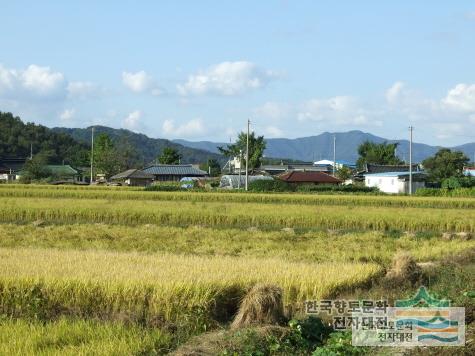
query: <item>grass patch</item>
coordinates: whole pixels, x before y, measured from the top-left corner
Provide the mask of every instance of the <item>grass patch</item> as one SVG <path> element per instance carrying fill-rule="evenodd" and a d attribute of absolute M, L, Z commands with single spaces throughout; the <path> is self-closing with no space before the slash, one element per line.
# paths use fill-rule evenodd
<path fill-rule="evenodd" d="M 45 323 L 17 320 L 0 319 L 0 354 L 5 355 L 105 355 L 142 355 L 164 354 L 171 348 L 173 343 L 171 335 L 158 329 L 146 329 L 135 326 L 128 326 L 117 323 L 105 323 L 97 321 L 77 320 L 70 320 L 63 318 L 57 321 Z"/>

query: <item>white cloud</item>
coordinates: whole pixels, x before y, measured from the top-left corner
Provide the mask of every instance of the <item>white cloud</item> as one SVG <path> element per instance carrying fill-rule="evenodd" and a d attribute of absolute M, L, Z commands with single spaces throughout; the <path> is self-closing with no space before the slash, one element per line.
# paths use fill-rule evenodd
<path fill-rule="evenodd" d="M 283 137 L 284 136 L 284 132 L 280 129 L 277 127 L 273 126 L 269 126 L 265 128 L 265 136 L 273 138 Z"/>
<path fill-rule="evenodd" d="M 265 70 L 250 62 L 244 61 L 236 61 L 234 62 L 222 62 L 196 74 L 190 75 L 186 83 L 177 86 L 179 93 L 183 95 L 198 95 L 213 94 L 229 96 L 241 94 L 249 90 L 261 88 L 267 85 L 270 81 L 276 77 L 275 73 Z"/>
<path fill-rule="evenodd" d="M 438 139 L 447 139 L 465 133 L 466 128 L 464 124 L 459 123 L 455 123 L 449 122 L 451 123 L 435 123 L 431 125 L 435 130 L 435 134 Z"/>
<path fill-rule="evenodd" d="M 285 118 L 290 114 L 291 108 L 288 104 L 273 102 L 267 102 L 254 110 L 254 116 L 259 117 L 267 118 L 275 120 L 279 120 Z"/>
<path fill-rule="evenodd" d="M 469 20 L 475 21 L 475 11 L 471 11 L 471 12 L 466 13 L 466 18 Z"/>
<path fill-rule="evenodd" d="M 71 109 L 65 109 L 60 115 L 60 117 L 61 121 L 68 122 L 72 120 L 75 115 L 75 109 L 73 108 Z"/>
<path fill-rule="evenodd" d="M 405 116 L 408 119 L 412 121 L 417 120 L 425 120 L 429 117 L 433 117 L 439 115 L 441 111 L 441 105 L 440 101 L 425 97 L 422 92 L 407 87 L 405 83 L 397 80 L 386 92 L 386 101 L 389 106 L 382 109 L 392 113 L 393 114 L 398 113 Z"/>
<path fill-rule="evenodd" d="M 202 120 L 198 118 L 199 119 L 193 119 L 177 126 L 173 120 L 164 120 L 162 127 L 163 132 L 166 136 L 177 137 L 175 138 L 186 137 L 197 137 L 206 133 L 206 129 L 204 124 Z"/>
<path fill-rule="evenodd" d="M 446 107 L 462 112 L 475 112 L 475 84 L 472 85 L 460 83 L 453 88 L 449 90 L 446 97 L 441 101 Z"/>
<path fill-rule="evenodd" d="M 405 84 L 400 81 L 396 81 L 386 92 L 386 99 L 389 104 L 396 104 L 399 100 L 402 92 L 405 86 Z"/>
<path fill-rule="evenodd" d="M 76 82 L 69 82 L 67 87 L 68 95 L 69 97 L 73 98 L 77 98 L 84 99 L 95 96 L 99 93 L 99 88 L 94 83 L 88 82 L 74 81 Z"/>
<path fill-rule="evenodd" d="M 153 88 L 150 93 L 152 94 L 150 95 L 156 96 L 160 96 L 164 94 L 166 92 L 161 88 L 156 87 L 158 88 Z"/>
<path fill-rule="evenodd" d="M 350 96 L 336 96 L 328 99 L 321 99 L 317 98 L 308 100 L 302 105 L 298 114 L 299 120 L 303 121 L 307 120 L 316 121 L 323 121 L 333 119 L 337 119 L 343 121 L 349 121 L 353 117 L 361 116 L 361 109 L 358 107 L 356 99 Z"/>
<path fill-rule="evenodd" d="M 151 87 L 152 83 L 152 79 L 144 70 L 135 73 L 129 72 L 122 72 L 122 76 L 123 84 L 132 91 L 139 93 L 146 91 Z"/>
<path fill-rule="evenodd" d="M 10 69 L 6 68 L 0 65 L 0 94 L 4 95 L 17 96 L 23 94 L 32 95 L 40 97 L 56 96 L 63 94 L 65 83 L 65 79 L 62 73 L 52 71 L 50 67 L 43 67 L 33 64 L 22 70 Z"/>
<path fill-rule="evenodd" d="M 159 96 L 164 94 L 165 90 L 157 85 L 153 78 L 144 71 L 143 70 L 134 73 L 132 72 L 122 72 L 122 79 L 123 83 L 127 88 L 136 93 L 141 93 L 148 92 L 154 96 Z"/>
<path fill-rule="evenodd" d="M 140 126 L 140 120 L 142 116 L 142 112 L 138 110 L 136 110 L 130 113 L 129 113 L 127 117 L 123 120 L 122 126 L 125 128 L 133 131 L 138 129 Z"/>

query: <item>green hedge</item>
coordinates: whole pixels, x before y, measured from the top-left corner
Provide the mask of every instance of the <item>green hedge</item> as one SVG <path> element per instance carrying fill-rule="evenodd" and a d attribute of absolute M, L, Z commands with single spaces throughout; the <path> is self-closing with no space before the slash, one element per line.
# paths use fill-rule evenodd
<path fill-rule="evenodd" d="M 324 192 L 325 193 L 379 193 L 378 189 L 374 187 L 368 187 L 356 185 L 331 185 L 327 184 L 317 185 L 312 184 L 296 185 L 292 185 L 277 179 L 273 180 L 259 180 L 249 183 L 249 191 L 260 192 L 291 192 L 314 193 Z"/>
<path fill-rule="evenodd" d="M 183 191 L 187 190 L 186 188 L 182 188 L 181 185 L 185 183 L 180 182 L 172 183 L 174 182 L 169 182 L 167 183 L 163 183 L 155 184 L 148 186 L 147 186 L 143 189 L 146 191 Z"/>
<path fill-rule="evenodd" d="M 475 187 L 470 188 L 458 188 L 454 189 L 444 188 L 421 188 L 416 190 L 416 196 L 430 196 L 453 197 L 475 197 Z"/>
<path fill-rule="evenodd" d="M 380 191 L 375 187 L 370 187 L 355 185 L 301 185 L 296 188 L 298 192 L 331 192 L 354 193 L 376 193 Z"/>
<path fill-rule="evenodd" d="M 249 191 L 260 192 L 290 192 L 295 190 L 294 187 L 283 181 L 274 179 L 275 180 L 257 180 L 250 182 L 248 187 Z"/>

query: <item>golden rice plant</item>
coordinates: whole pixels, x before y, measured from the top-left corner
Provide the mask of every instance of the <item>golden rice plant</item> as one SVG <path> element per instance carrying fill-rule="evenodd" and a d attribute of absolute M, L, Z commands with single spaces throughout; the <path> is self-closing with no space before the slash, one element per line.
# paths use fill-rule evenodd
<path fill-rule="evenodd" d="M 449 240 L 441 238 L 439 233 L 405 234 L 401 232 L 367 231 L 328 231 L 323 229 L 299 231 L 290 234 L 284 230 L 256 230 L 251 232 L 246 229 L 205 227 L 197 225 L 183 227 L 146 224 L 136 226 L 96 224 L 85 224 L 47 225 L 38 227 L 33 224 L 10 224 L 0 224 L 0 247 L 22 248 L 29 247 L 66 249 L 109 250 L 126 252 L 135 251 L 150 253 L 164 252 L 182 254 L 249 257 L 262 258 L 278 258 L 289 261 L 310 262 L 335 262 L 374 261 L 388 265 L 395 251 L 402 249 L 410 252 L 419 261 L 431 261 L 457 254 L 475 248 L 475 239 L 465 240 L 454 238 Z"/>
<path fill-rule="evenodd" d="M 423 197 L 352 195 L 291 194 L 287 193 L 274 194 L 256 193 L 233 193 L 220 191 L 216 192 L 147 192 L 137 187 L 110 187 L 56 186 L 0 185 L 0 197 L 33 198 L 51 198 L 131 200 L 209 202 L 289 204 L 321 205 L 352 206 L 401 207 L 428 208 L 441 208 L 446 209 L 450 208 L 471 209 L 475 208 L 475 198 Z"/>
<path fill-rule="evenodd" d="M 380 230 L 397 229 L 411 231 L 456 231 L 475 232 L 475 209 L 443 209 L 376 207 L 369 206 L 362 208 L 351 206 L 321 206 L 286 204 L 231 203 L 211 202 L 202 203 L 178 201 L 135 201 L 88 199 L 4 198 L 0 210 L 0 222 L 26 222 L 40 220 L 56 223 L 100 223 L 130 225 L 151 224 L 176 226 L 199 225 L 222 227 L 246 227 L 281 228 L 285 227 L 302 228 L 357 229 Z"/>
<path fill-rule="evenodd" d="M 207 314 L 213 314 L 221 307 L 220 302 L 228 305 L 231 298 L 237 299 L 248 288 L 257 283 L 266 283 L 278 285 L 283 289 L 286 303 L 292 303 L 310 298 L 319 298 L 330 295 L 340 288 L 360 284 L 381 273 L 379 265 L 366 263 L 311 263 L 289 262 L 279 259 L 192 256 L 188 255 L 123 253 L 99 251 L 84 251 L 44 249 L 12 249 L 0 248 L 0 314 L 16 317 L 28 316 L 46 320 L 62 315 L 69 315 L 90 318 L 109 319 L 126 318 L 136 321 L 147 322 L 157 317 L 172 320 L 188 315 L 198 308 Z"/>

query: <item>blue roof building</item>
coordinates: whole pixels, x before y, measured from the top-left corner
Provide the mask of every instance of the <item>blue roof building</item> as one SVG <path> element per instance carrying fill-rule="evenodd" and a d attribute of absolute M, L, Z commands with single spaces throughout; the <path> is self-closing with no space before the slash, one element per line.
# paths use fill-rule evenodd
<path fill-rule="evenodd" d="M 190 164 L 166 165 L 168 164 L 158 164 L 147 167 L 141 171 L 150 174 L 154 176 L 155 181 L 179 181 L 185 177 L 203 177 L 207 176 L 207 172 L 199 169 Z"/>

